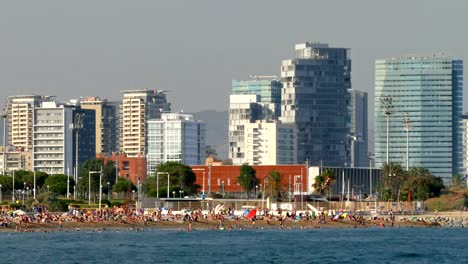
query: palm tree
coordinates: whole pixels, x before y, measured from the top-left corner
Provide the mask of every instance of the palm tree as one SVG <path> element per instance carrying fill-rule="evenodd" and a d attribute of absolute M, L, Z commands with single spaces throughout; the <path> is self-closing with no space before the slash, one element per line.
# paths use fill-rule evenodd
<path fill-rule="evenodd" d="M 267 178 L 265 180 L 265 197 L 270 197 L 271 200 L 276 200 L 280 197 L 283 197 L 283 193 L 284 191 L 281 182 L 281 173 L 277 171 L 270 171 L 268 174 Z"/>
<path fill-rule="evenodd" d="M 321 174 L 315 177 L 315 181 L 313 185 L 312 186 L 315 190 L 315 192 L 321 195 L 323 195 L 328 189 L 328 194 L 330 194 L 330 187 L 336 182 L 336 178 L 332 170 L 330 169 L 325 169 Z"/>

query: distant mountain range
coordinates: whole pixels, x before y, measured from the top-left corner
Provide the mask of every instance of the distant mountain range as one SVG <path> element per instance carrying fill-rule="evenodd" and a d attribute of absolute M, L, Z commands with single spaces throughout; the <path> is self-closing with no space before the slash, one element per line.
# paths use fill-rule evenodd
<path fill-rule="evenodd" d="M 206 144 L 209 145 L 215 149 L 218 155 L 217 158 L 223 160 L 228 158 L 228 128 L 229 120 L 228 111 L 223 111 L 208 110 L 204 111 L 193 113 L 195 119 L 204 121 L 207 125 Z"/>

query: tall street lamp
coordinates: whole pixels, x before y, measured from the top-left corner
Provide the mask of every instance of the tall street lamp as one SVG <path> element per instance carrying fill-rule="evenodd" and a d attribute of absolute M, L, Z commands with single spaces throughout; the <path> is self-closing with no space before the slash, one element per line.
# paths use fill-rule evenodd
<path fill-rule="evenodd" d="M 88 204 L 90 207 L 91 203 L 91 174 L 101 173 L 101 171 L 89 171 L 88 176 Z"/>
<path fill-rule="evenodd" d="M 403 115 L 403 118 L 404 128 L 406 131 L 406 169 L 408 172 L 409 168 L 409 132 L 411 128 L 411 124 L 410 120 L 409 115 L 406 111 Z"/>
<path fill-rule="evenodd" d="M 7 147 L 6 140 L 6 121 L 7 115 L 6 111 L 3 113 L 2 113 L 1 117 L 3 117 L 3 129 L 4 127 L 3 134 L 3 171 L 2 175 L 5 175 L 6 171 L 6 145 Z"/>
<path fill-rule="evenodd" d="M 392 113 L 393 106 L 392 103 L 392 97 L 388 96 L 384 96 L 384 97 L 379 98 L 381 107 L 383 109 L 384 113 L 386 116 L 386 162 L 388 165 L 389 161 L 389 120 L 390 116 Z"/>
<path fill-rule="evenodd" d="M 110 200 L 110 182 L 107 182 L 107 197 L 108 195 L 107 199 Z"/>
<path fill-rule="evenodd" d="M 0 204 L 2 201 L 2 186 L 0 183 Z"/>

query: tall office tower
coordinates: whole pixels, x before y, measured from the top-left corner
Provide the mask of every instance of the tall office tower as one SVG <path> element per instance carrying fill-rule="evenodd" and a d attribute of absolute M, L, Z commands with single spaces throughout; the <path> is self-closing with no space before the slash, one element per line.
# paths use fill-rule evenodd
<path fill-rule="evenodd" d="M 158 164 L 169 162 L 179 162 L 188 165 L 199 165 L 204 164 L 205 158 L 205 146 L 206 124 L 201 121 L 194 120 L 192 115 L 177 113 L 162 113 L 160 119 L 148 120 L 148 139 L 147 170 L 149 174 L 154 173 Z"/>
<path fill-rule="evenodd" d="M 151 119 L 157 119 L 161 117 L 161 113 L 170 111 L 170 103 L 167 102 L 166 97 L 163 91 L 145 89 L 141 90 L 134 90 L 122 91 L 123 95 L 123 101 L 120 107 L 120 138 L 120 151 L 131 157 L 139 156 L 137 154 L 146 155 L 146 146 L 147 126 L 146 122 Z"/>
<path fill-rule="evenodd" d="M 243 95 L 230 95 L 229 118 L 229 157 L 235 166 L 246 162 L 245 158 L 244 137 L 244 133 L 245 125 L 259 120 L 262 112 L 262 107 L 258 104 L 260 100 L 260 96 L 255 94 L 247 94 Z"/>
<path fill-rule="evenodd" d="M 450 181 L 453 174 L 457 174 L 462 167 L 461 162 L 462 133 L 461 128 L 463 81 L 463 66 L 462 61 L 443 55 L 435 55 L 431 57 L 406 57 L 377 60 L 375 64 L 376 69 L 375 76 L 375 152 L 376 166 L 379 167 L 388 162 L 399 162 L 405 167 L 409 160 L 408 167 L 424 167 L 428 169 L 435 175 L 441 177 L 446 183 Z M 407 150 L 409 154 L 407 160 Z"/>
<path fill-rule="evenodd" d="M 242 95 L 255 94 L 260 96 L 258 104 L 262 105 L 262 112 L 259 118 L 262 120 L 277 120 L 281 113 L 281 91 L 282 85 L 280 81 L 275 78 L 275 76 L 252 76 L 256 79 L 245 81 L 240 81 L 232 80 L 232 94 L 237 95 Z"/>
<path fill-rule="evenodd" d="M 7 143 L 16 147 L 18 147 L 25 151 L 31 151 L 33 143 L 33 109 L 39 106 L 44 101 L 48 100 L 48 97 L 36 95 L 19 95 L 15 96 L 9 96 L 7 100 L 6 115 L 8 124 L 7 131 L 8 138 Z"/>
<path fill-rule="evenodd" d="M 281 109 L 282 113 L 280 119 L 284 124 L 295 124 L 298 131 L 298 163 L 308 162 L 313 165 L 338 166 L 349 165 L 350 156 L 349 145 L 349 105 L 350 97 L 348 91 L 351 86 L 351 62 L 349 49 L 343 48 L 331 48 L 326 44 L 307 43 L 295 45 L 295 59 L 283 60 L 281 68 L 281 79 L 283 83 Z"/>
<path fill-rule="evenodd" d="M 297 164 L 297 147 L 295 126 L 290 124 L 288 125 L 282 124 L 278 122 L 261 121 L 257 121 L 254 123 L 248 123 L 244 125 L 244 131 L 245 135 L 243 144 L 244 148 L 244 161 L 251 165 L 267 165 L 290 164 Z"/>
<path fill-rule="evenodd" d="M 351 129 L 350 133 L 351 141 L 350 149 L 351 157 L 351 167 L 365 167 L 369 166 L 368 149 L 368 96 L 367 92 L 350 89 L 349 91 L 351 98 Z"/>
<path fill-rule="evenodd" d="M 96 132 L 95 149 L 95 155 L 104 154 L 110 154 L 119 150 L 118 144 L 119 142 L 119 119 L 118 117 L 119 107 L 117 103 L 109 102 L 98 97 L 88 97 L 80 99 L 80 105 L 81 109 L 87 109 L 95 111 L 95 128 Z"/>

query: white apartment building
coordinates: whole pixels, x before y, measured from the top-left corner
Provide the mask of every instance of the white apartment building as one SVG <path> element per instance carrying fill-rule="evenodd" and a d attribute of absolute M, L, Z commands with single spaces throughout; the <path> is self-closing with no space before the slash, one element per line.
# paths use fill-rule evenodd
<path fill-rule="evenodd" d="M 59 105 L 55 102 L 43 102 L 40 107 L 34 108 L 33 113 L 33 163 L 33 170 L 45 172 L 49 174 L 65 174 L 73 172 L 72 166 L 73 158 L 73 107 L 63 105 Z"/>
<path fill-rule="evenodd" d="M 145 155 L 147 151 L 146 143 L 147 131 L 147 120 L 160 118 L 161 112 L 170 111 L 170 103 L 167 102 L 165 93 L 163 91 L 144 89 L 140 90 L 132 90 L 122 91 L 123 95 L 123 100 L 120 106 L 120 142 L 119 146 L 121 152 L 124 152 L 127 156 L 132 157 L 138 156 L 139 153 Z"/>
<path fill-rule="evenodd" d="M 296 130 L 294 125 L 287 125 L 276 122 L 258 121 L 254 123 L 249 123 L 244 125 L 244 135 L 245 135 L 243 144 L 245 149 L 244 153 L 245 155 L 244 162 L 253 165 L 266 165 L 289 164 L 297 164 Z"/>
<path fill-rule="evenodd" d="M 234 165 L 239 165 L 246 162 L 245 155 L 244 139 L 245 127 L 246 124 L 252 123 L 259 119 L 261 113 L 260 96 L 255 94 L 244 94 L 242 95 L 230 95 L 229 118 L 229 157 L 232 161 Z"/>
<path fill-rule="evenodd" d="M 205 146 L 206 124 L 201 121 L 194 120 L 192 115 L 177 113 L 162 113 L 160 119 L 150 120 L 147 122 L 148 126 L 148 142 L 147 165 L 147 170 L 149 174 L 154 172 L 158 164 L 169 162 L 179 162 L 188 165 L 200 165 L 205 163 Z"/>

